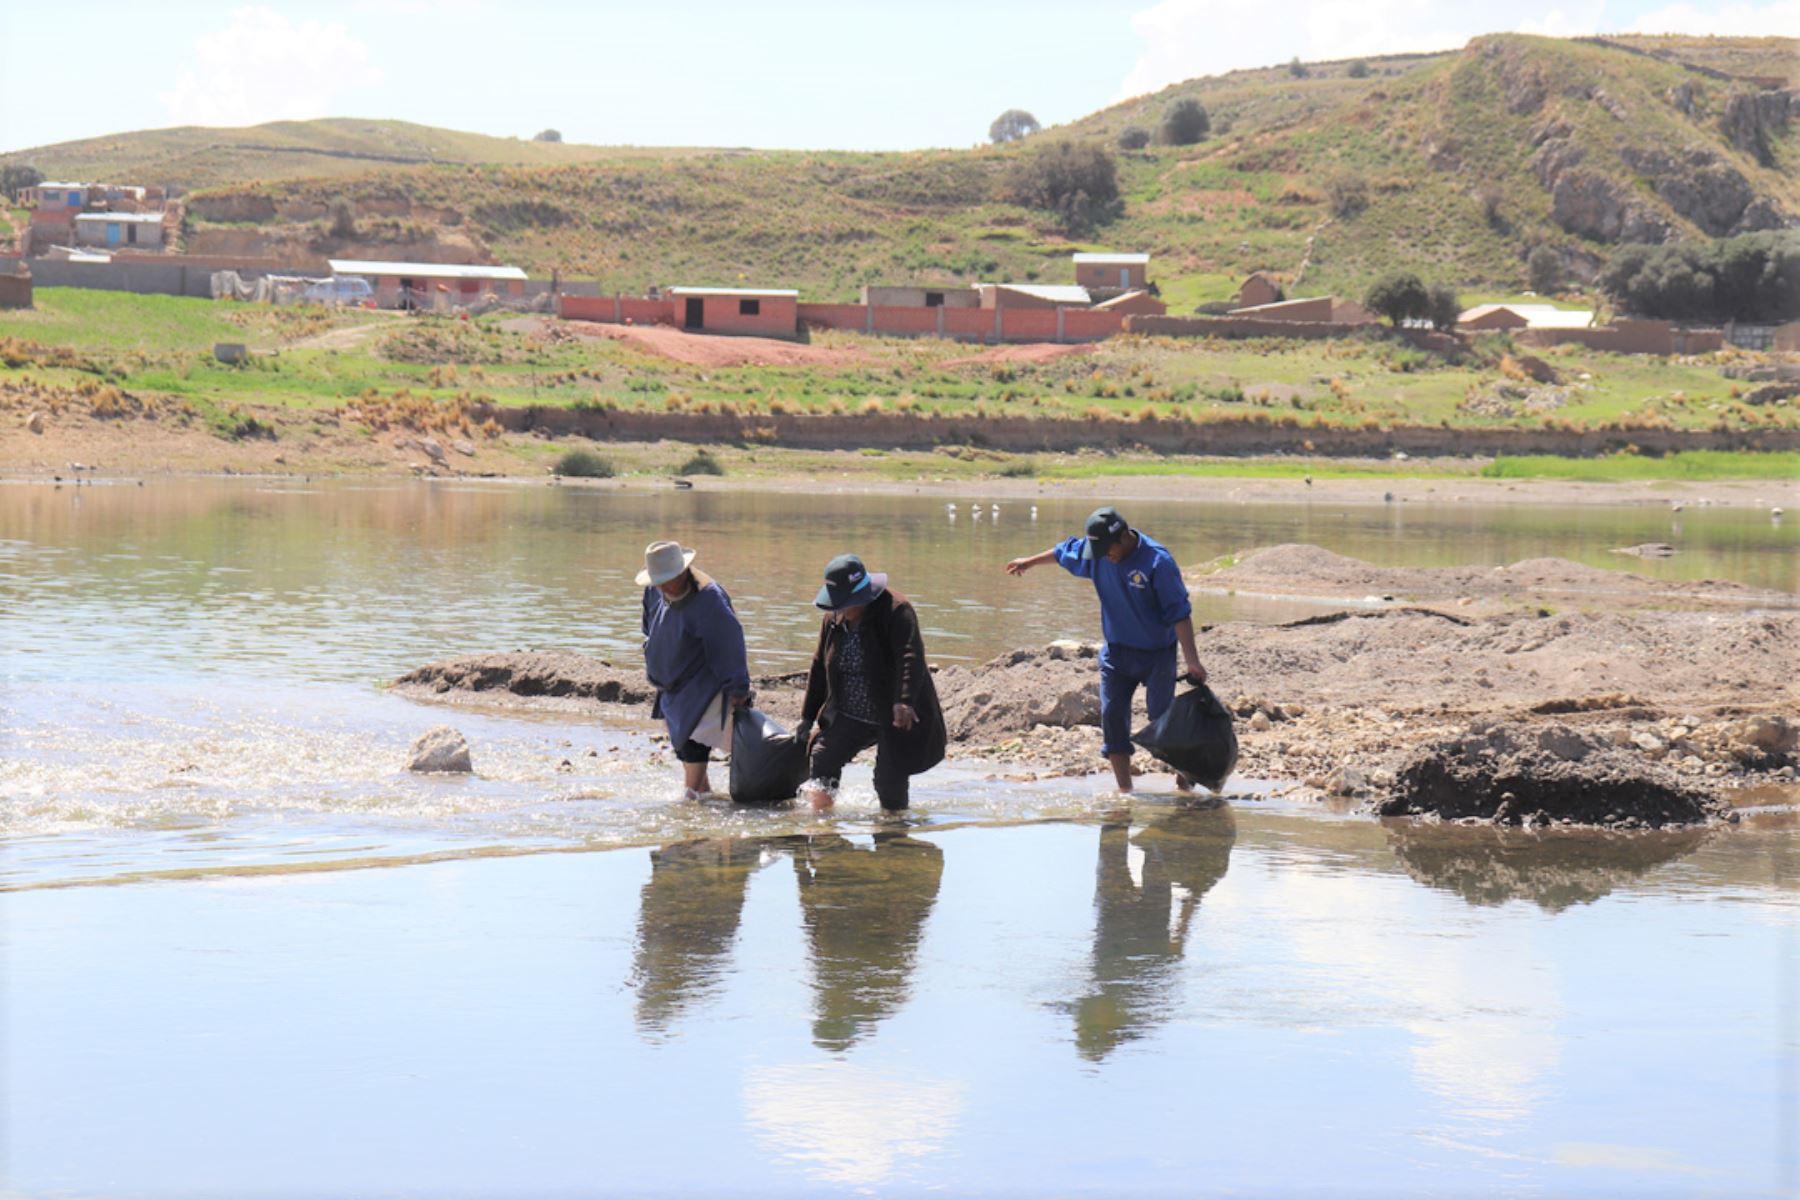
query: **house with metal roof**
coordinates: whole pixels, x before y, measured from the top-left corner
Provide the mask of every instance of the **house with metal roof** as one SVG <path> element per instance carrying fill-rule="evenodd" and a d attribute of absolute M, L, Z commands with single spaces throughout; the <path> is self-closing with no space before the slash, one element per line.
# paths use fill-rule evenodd
<path fill-rule="evenodd" d="M 798 330 L 798 291 L 794 289 L 713 287 L 671 287 L 668 291 L 679 327 L 689 331 L 786 337 L 794 337 Z"/>
<path fill-rule="evenodd" d="M 1479 304 L 1461 312 L 1456 327 L 1462 331 L 1475 332 L 1533 329 L 1580 329 L 1592 326 L 1595 313 L 1591 310 L 1564 310 L 1548 304 Z"/>
<path fill-rule="evenodd" d="M 433 308 L 474 303 L 484 294 L 523 298 L 527 276 L 523 270 L 515 266 L 478 264 L 454 264 L 369 260 L 329 259 L 328 264 L 334 276 L 354 276 L 367 279 L 373 289 L 377 306 L 387 308 Z"/>
<path fill-rule="evenodd" d="M 1114 253 L 1080 252 L 1072 256 L 1078 285 L 1090 289 L 1124 292 L 1147 288 L 1147 266 L 1150 256 L 1146 253 Z"/>
<path fill-rule="evenodd" d="M 108 212 L 82 212 L 73 219 L 75 243 L 87 246 L 104 246 L 110 249 L 129 247 L 145 250 L 160 250 L 164 243 L 164 213 Z"/>
<path fill-rule="evenodd" d="M 981 307 L 986 309 L 1001 308 L 1030 308 L 1089 307 L 1093 301 L 1088 289 L 1082 286 L 1021 283 L 982 283 L 975 285 L 981 297 Z"/>

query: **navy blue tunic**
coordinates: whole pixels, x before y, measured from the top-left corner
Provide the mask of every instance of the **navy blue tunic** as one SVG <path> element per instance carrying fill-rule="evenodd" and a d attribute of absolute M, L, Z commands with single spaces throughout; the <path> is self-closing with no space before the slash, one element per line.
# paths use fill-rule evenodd
<path fill-rule="evenodd" d="M 679 747 L 690 738 L 707 705 L 722 691 L 731 696 L 750 692 L 745 642 L 741 624 L 723 587 L 696 571 L 695 586 L 684 598 L 671 604 L 657 587 L 646 587 L 643 598 L 643 624 L 646 675 L 658 692 L 653 715 L 667 721 L 672 745 Z"/>

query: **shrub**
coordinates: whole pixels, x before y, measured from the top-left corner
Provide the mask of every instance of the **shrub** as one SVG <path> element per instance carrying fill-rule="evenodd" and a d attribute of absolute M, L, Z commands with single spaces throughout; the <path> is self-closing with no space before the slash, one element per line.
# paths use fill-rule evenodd
<path fill-rule="evenodd" d="M 1158 129 L 1159 138 L 1164 145 L 1189 145 L 1201 141 L 1210 130 L 1210 118 L 1204 107 L 1196 99 L 1184 98 L 1173 102 L 1165 112 Z"/>
<path fill-rule="evenodd" d="M 610 478 L 616 473 L 611 461 L 591 451 L 583 449 L 574 449 L 563 454 L 552 468 L 554 474 L 561 477 Z"/>
<path fill-rule="evenodd" d="M 356 229 L 353 210 L 348 199 L 341 195 L 334 198 L 329 205 L 330 223 L 329 229 L 332 237 L 339 239 L 350 239 L 356 236 Z"/>
<path fill-rule="evenodd" d="M 1370 68 L 1366 61 L 1356 60 L 1350 64 L 1347 71 L 1348 77 L 1358 79 L 1367 78 L 1370 74 Z"/>
<path fill-rule="evenodd" d="M 1291 78 L 1302 79 L 1310 77 L 1310 70 L 1296 55 L 1286 67 Z"/>
<path fill-rule="evenodd" d="M 546 128 L 533 136 L 533 141 L 552 143 L 561 143 L 563 139 L 562 134 L 554 128 Z"/>
<path fill-rule="evenodd" d="M 1347 220 L 1366 209 L 1368 202 L 1368 186 L 1366 180 L 1354 172 L 1342 170 L 1335 173 L 1327 179 L 1324 189 L 1329 210 L 1334 217 Z"/>
<path fill-rule="evenodd" d="M 1008 173 L 1005 185 L 1006 198 L 1014 203 L 1057 213 L 1066 229 L 1077 232 L 1109 219 L 1116 213 L 1119 199 L 1115 161 L 1101 146 L 1063 140 L 1017 160 Z"/>
<path fill-rule="evenodd" d="M 1498 186 L 1490 183 L 1482 185 L 1477 191 L 1476 198 L 1479 205 L 1485 222 L 1491 227 L 1498 228 L 1504 224 L 1502 209 L 1504 194 Z"/>
<path fill-rule="evenodd" d="M 1002 477 L 1014 478 L 1036 476 L 1037 468 L 1034 460 L 1027 458 L 1014 459 L 1005 463 L 998 469 L 997 474 Z"/>
<path fill-rule="evenodd" d="M 1542 294 L 1552 294 L 1558 290 L 1562 281 L 1563 266 L 1561 257 L 1551 245 L 1540 244 L 1531 251 L 1527 261 L 1528 282 L 1532 290 Z"/>
<path fill-rule="evenodd" d="M 1132 126 L 1126 128 L 1120 132 L 1117 138 L 1117 144 L 1121 149 L 1129 151 L 1144 149 L 1150 142 L 1150 133 L 1142 127 Z"/>
<path fill-rule="evenodd" d="M 1430 296 L 1426 287 L 1417 275 L 1407 272 L 1397 272 L 1384 277 L 1371 286 L 1364 299 L 1364 306 L 1389 320 L 1392 325 L 1398 326 L 1403 320 L 1430 316 Z"/>
<path fill-rule="evenodd" d="M 1003 144 L 1024 139 L 1040 130 L 1041 126 L 1035 116 L 1023 109 L 1013 108 L 1005 111 L 990 124 L 989 139 L 996 144 Z"/>
<path fill-rule="evenodd" d="M 709 450 L 703 448 L 695 453 L 675 470 L 677 475 L 708 475 L 719 476 L 725 473 L 723 467 Z"/>

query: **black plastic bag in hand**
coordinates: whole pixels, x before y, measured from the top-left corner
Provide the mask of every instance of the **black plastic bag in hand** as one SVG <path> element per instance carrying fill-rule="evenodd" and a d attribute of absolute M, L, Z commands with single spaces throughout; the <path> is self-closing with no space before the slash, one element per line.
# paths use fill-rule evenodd
<path fill-rule="evenodd" d="M 765 803 L 789 800 L 796 796 L 808 773 L 807 749 L 803 741 L 759 710 L 746 705 L 735 709 L 729 775 L 729 795 L 737 803 Z"/>
<path fill-rule="evenodd" d="M 1180 693 L 1161 716 L 1133 736 L 1133 741 L 1162 762 L 1216 793 L 1222 790 L 1236 763 L 1238 750 L 1232 716 L 1206 685 L 1199 685 Z"/>

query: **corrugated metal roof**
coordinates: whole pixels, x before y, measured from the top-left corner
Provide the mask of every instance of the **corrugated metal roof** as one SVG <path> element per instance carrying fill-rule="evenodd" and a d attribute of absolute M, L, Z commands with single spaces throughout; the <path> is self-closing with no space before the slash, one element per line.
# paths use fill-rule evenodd
<path fill-rule="evenodd" d="M 100 212 L 96 213 L 83 213 L 75 218 L 76 222 L 95 222 L 136 223 L 143 224 L 152 223 L 161 224 L 165 218 L 163 212 L 145 213 Z"/>
<path fill-rule="evenodd" d="M 1564 310 L 1548 304 L 1484 304 L 1465 310 L 1459 317 L 1459 323 L 1471 322 L 1489 314 L 1500 311 L 1511 312 L 1526 321 L 1529 328 L 1585 328 L 1592 325 L 1594 317 L 1593 310 Z"/>
<path fill-rule="evenodd" d="M 1064 304 L 1087 304 L 1092 301 L 1087 288 L 1076 285 L 1004 284 L 982 285 L 995 287 L 1055 303 Z"/>
<path fill-rule="evenodd" d="M 421 278 L 516 280 L 523 281 L 528 277 L 522 269 L 512 266 L 501 266 L 331 259 L 327 262 L 334 274 L 354 275 L 400 276 Z"/>
<path fill-rule="evenodd" d="M 85 189 L 90 185 L 79 182 L 60 182 L 46 181 L 34 186 L 40 190 L 45 189 Z"/>
<path fill-rule="evenodd" d="M 1147 264 L 1150 258 L 1148 253 L 1083 253 L 1073 254 L 1073 261 L 1078 264 L 1097 264 L 1140 265 Z"/>
<path fill-rule="evenodd" d="M 673 287 L 669 289 L 670 295 L 697 296 L 779 297 L 798 297 L 797 289 L 758 288 L 684 287 Z"/>

